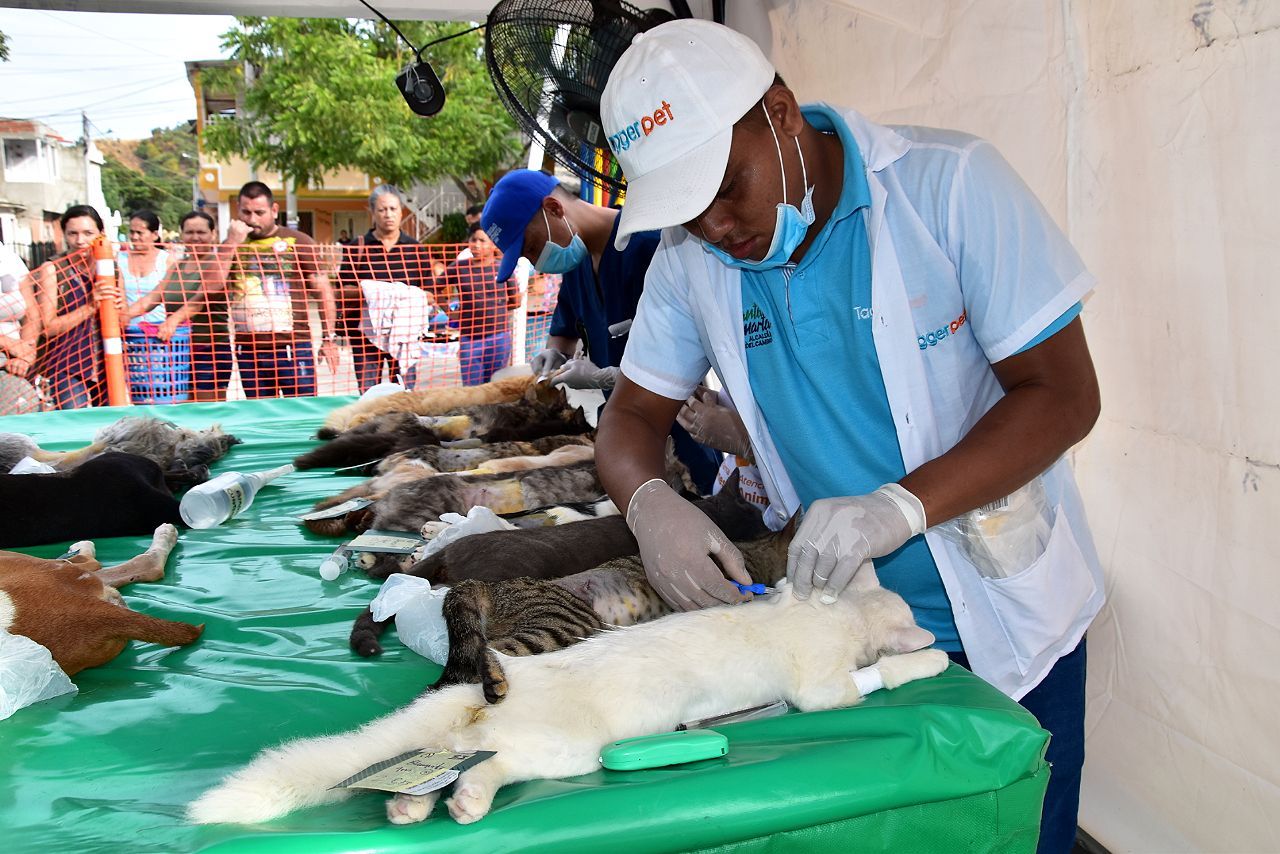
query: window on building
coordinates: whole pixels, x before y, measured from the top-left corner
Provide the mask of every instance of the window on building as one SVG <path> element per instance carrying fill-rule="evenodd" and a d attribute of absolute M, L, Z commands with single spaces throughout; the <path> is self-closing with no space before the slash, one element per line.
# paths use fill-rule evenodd
<path fill-rule="evenodd" d="M 57 161 L 57 150 L 46 141 L 39 139 L 5 138 L 3 144 L 4 177 L 6 181 L 20 183 L 49 183 L 57 178 L 60 170 Z"/>

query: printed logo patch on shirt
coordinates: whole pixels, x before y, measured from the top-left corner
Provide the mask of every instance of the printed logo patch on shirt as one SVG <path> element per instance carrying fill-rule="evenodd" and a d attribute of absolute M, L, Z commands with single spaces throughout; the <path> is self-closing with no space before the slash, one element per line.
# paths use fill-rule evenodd
<path fill-rule="evenodd" d="M 935 330 L 928 331 L 918 336 L 917 342 L 920 350 L 925 350 L 938 344 L 958 331 L 967 321 L 967 308 L 960 316 Z"/>
<path fill-rule="evenodd" d="M 753 302 L 752 306 L 743 313 L 743 322 L 744 340 L 746 349 L 770 344 L 773 339 L 771 322 L 757 304 Z"/>

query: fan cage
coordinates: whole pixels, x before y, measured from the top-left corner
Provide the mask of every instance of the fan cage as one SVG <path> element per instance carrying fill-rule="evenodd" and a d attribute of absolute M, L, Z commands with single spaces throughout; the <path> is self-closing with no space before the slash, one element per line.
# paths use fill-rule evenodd
<path fill-rule="evenodd" d="M 487 69 L 503 105 L 527 133 L 534 137 L 555 160 L 583 179 L 610 192 L 625 190 L 625 180 L 600 128 L 599 101 L 609 74 L 636 34 L 660 20 L 626 3 L 602 0 L 504 0 L 494 7 L 486 22 L 485 52 Z"/>

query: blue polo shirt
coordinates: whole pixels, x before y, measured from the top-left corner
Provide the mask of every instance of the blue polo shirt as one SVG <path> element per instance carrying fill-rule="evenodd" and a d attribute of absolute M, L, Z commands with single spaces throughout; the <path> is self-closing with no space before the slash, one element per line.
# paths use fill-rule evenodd
<path fill-rule="evenodd" d="M 614 243 L 620 217 L 615 219 L 597 274 L 589 256 L 571 271 L 563 275 L 556 308 L 549 331 L 549 335 L 583 339 L 589 359 L 599 366 L 620 366 L 627 338 L 626 334 L 613 339 L 607 330 L 610 325 L 634 318 L 649 264 L 658 246 L 660 231 L 643 231 L 633 235 L 626 249 L 616 251 Z"/>

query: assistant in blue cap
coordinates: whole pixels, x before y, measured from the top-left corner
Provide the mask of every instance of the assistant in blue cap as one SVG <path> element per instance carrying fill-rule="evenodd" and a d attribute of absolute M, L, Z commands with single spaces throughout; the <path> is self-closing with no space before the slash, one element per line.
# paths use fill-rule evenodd
<path fill-rule="evenodd" d="M 511 277 L 520 258 L 524 254 L 524 232 L 541 208 L 543 199 L 550 195 L 560 183 L 556 178 L 544 172 L 528 169 L 518 169 L 508 173 L 495 184 L 484 207 L 481 218 L 481 226 L 491 240 L 503 254 L 498 274 L 498 281 L 505 281 Z"/>

